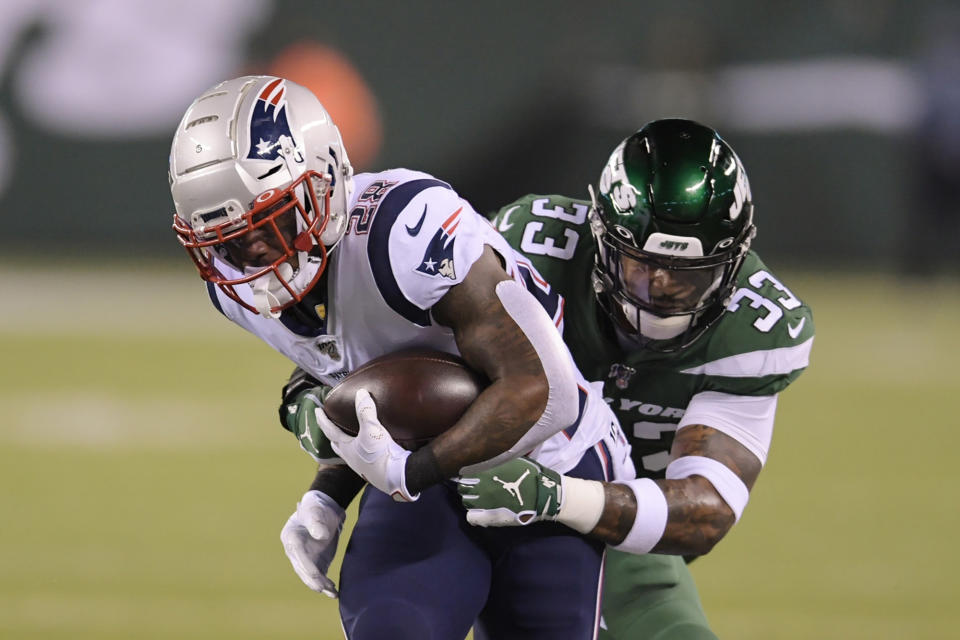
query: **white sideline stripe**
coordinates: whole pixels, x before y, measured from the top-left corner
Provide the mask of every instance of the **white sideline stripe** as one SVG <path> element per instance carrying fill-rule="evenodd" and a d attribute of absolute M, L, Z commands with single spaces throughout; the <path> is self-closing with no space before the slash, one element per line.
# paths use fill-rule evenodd
<path fill-rule="evenodd" d="M 771 375 L 783 375 L 805 367 L 809 364 L 809 358 L 814 337 L 796 346 L 767 350 L 756 351 L 723 358 L 695 367 L 684 370 L 680 373 L 695 375 L 709 375 L 731 377 L 757 377 Z"/>
<path fill-rule="evenodd" d="M 101 391 L 85 392 L 59 392 L 53 402 L 48 393 L 0 394 L 0 406 L 6 411 L 0 434 L 0 444 L 11 443 L 44 449 L 78 448 L 92 450 L 214 450 L 273 447 L 289 450 L 290 442 L 284 437 L 276 437 L 272 424 L 268 415 L 250 420 L 225 419 L 212 403 L 179 399 L 176 403 L 163 399 L 132 400 Z"/>
<path fill-rule="evenodd" d="M 177 263 L 139 266 L 133 262 L 102 267 L 77 264 L 58 266 L 27 265 L 22 269 L 0 264 L 0 298 L 10 304 L 10 311 L 0 314 L 0 331 L 28 334 L 140 335 L 165 336 L 185 334 L 214 336 L 221 335 L 235 336 L 245 333 L 225 320 L 210 303 L 204 283 L 184 255 L 183 265 Z"/>

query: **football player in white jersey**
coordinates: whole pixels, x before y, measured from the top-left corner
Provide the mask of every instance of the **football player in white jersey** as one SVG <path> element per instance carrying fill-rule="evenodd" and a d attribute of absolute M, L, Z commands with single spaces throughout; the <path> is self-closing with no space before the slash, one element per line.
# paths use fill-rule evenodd
<path fill-rule="evenodd" d="M 262 339 L 323 384 L 332 385 L 368 360 L 408 347 L 427 347 L 457 354 L 492 382 L 448 432 L 412 454 L 395 444 L 379 423 L 370 394 L 357 393 L 358 436 L 347 436 L 316 410 L 314 426 L 330 439 L 336 459 L 313 448 L 320 431 L 298 433 L 299 442 L 321 462 L 313 482 L 281 535 L 300 577 L 319 590 L 334 593 L 333 583 L 323 575 L 335 548 L 344 508 L 365 479 L 371 485 L 364 494 L 341 572 L 340 612 L 347 638 L 463 638 L 474 623 L 489 637 L 588 638 L 596 633 L 604 547 L 562 526 L 487 530 L 467 526 L 455 487 L 448 479 L 525 455 L 564 474 L 569 483 L 632 477 L 633 469 L 622 435 L 601 394 L 581 377 L 559 335 L 564 305 L 548 285 L 451 186 L 427 174 L 403 169 L 354 176 L 337 129 L 316 97 L 303 87 L 281 78 L 248 75 L 218 84 L 199 96 L 185 113 L 172 142 L 169 179 L 176 210 L 174 228 L 207 284 L 212 303 L 226 317 Z M 578 504 L 567 504 L 568 516 L 577 519 Z"/>

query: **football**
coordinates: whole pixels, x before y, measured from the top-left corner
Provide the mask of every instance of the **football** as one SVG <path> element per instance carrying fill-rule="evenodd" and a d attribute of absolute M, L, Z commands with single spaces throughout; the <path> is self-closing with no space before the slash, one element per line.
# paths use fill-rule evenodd
<path fill-rule="evenodd" d="M 358 389 L 365 388 L 371 395 L 376 405 L 378 418 L 397 443 L 412 452 L 455 424 L 489 382 L 484 377 L 473 370 L 460 358 L 449 353 L 424 349 L 409 349 L 382 356 L 363 365 L 347 376 L 331 390 L 324 402 L 324 410 L 332 422 L 351 435 L 357 435 L 358 429 L 355 407 L 355 394 Z"/>

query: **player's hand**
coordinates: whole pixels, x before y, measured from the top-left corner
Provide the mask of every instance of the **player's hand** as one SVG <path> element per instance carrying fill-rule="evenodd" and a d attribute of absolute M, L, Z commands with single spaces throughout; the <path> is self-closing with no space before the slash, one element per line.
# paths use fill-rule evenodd
<path fill-rule="evenodd" d="M 296 511 L 291 515 L 281 531 L 281 540 L 285 552 L 295 571 L 306 586 L 315 591 L 335 599 L 338 595 L 334 582 L 325 575 L 335 554 L 339 537 L 345 517 L 345 511 L 330 497 L 320 491 L 312 490 L 306 493 L 298 503 Z"/>
<path fill-rule="evenodd" d="M 325 417 L 322 407 L 323 400 L 330 391 L 330 387 L 323 386 L 310 388 L 300 393 L 293 402 L 285 405 L 287 413 L 285 417 L 285 425 L 298 439 L 301 448 L 314 458 L 318 463 L 327 464 L 342 464 L 343 462 L 334 450 L 331 443 L 322 430 L 319 423 L 319 416 Z"/>
<path fill-rule="evenodd" d="M 319 463 L 328 464 L 339 464 L 343 463 L 333 450 L 329 441 L 320 429 L 316 415 L 318 411 L 322 413 L 323 402 L 332 388 L 322 384 L 303 370 L 297 367 L 282 390 L 282 399 L 279 409 L 279 416 L 281 425 L 296 436 L 301 447 Z"/>
<path fill-rule="evenodd" d="M 315 413 L 321 429 L 331 442 L 334 451 L 358 474 L 370 484 L 399 501 L 415 501 L 420 494 L 411 495 L 405 484 L 405 465 L 410 453 L 398 445 L 378 420 L 376 407 L 372 398 L 366 390 L 361 388 L 356 392 L 355 405 L 359 426 L 358 436 L 350 436 L 330 421 L 321 409 Z"/>
<path fill-rule="evenodd" d="M 470 524 L 478 526 L 517 526 L 543 520 L 556 520 L 562 498 L 562 485 L 560 474 L 522 456 L 496 467 L 456 479 L 462 502 L 467 511 L 467 519 Z"/>

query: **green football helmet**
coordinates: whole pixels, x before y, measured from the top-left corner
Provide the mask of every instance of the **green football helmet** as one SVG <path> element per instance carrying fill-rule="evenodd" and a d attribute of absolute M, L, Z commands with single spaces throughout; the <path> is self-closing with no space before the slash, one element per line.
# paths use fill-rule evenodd
<path fill-rule="evenodd" d="M 650 350 L 669 351 L 684 349 L 697 339 L 721 314 L 734 288 L 735 277 L 755 233 L 752 201 L 747 175 L 736 153 L 714 130 L 690 120 L 666 119 L 650 122 L 615 148 L 600 177 L 596 192 L 591 185 L 591 228 L 598 247 L 592 281 L 602 307 L 623 334 Z"/>

